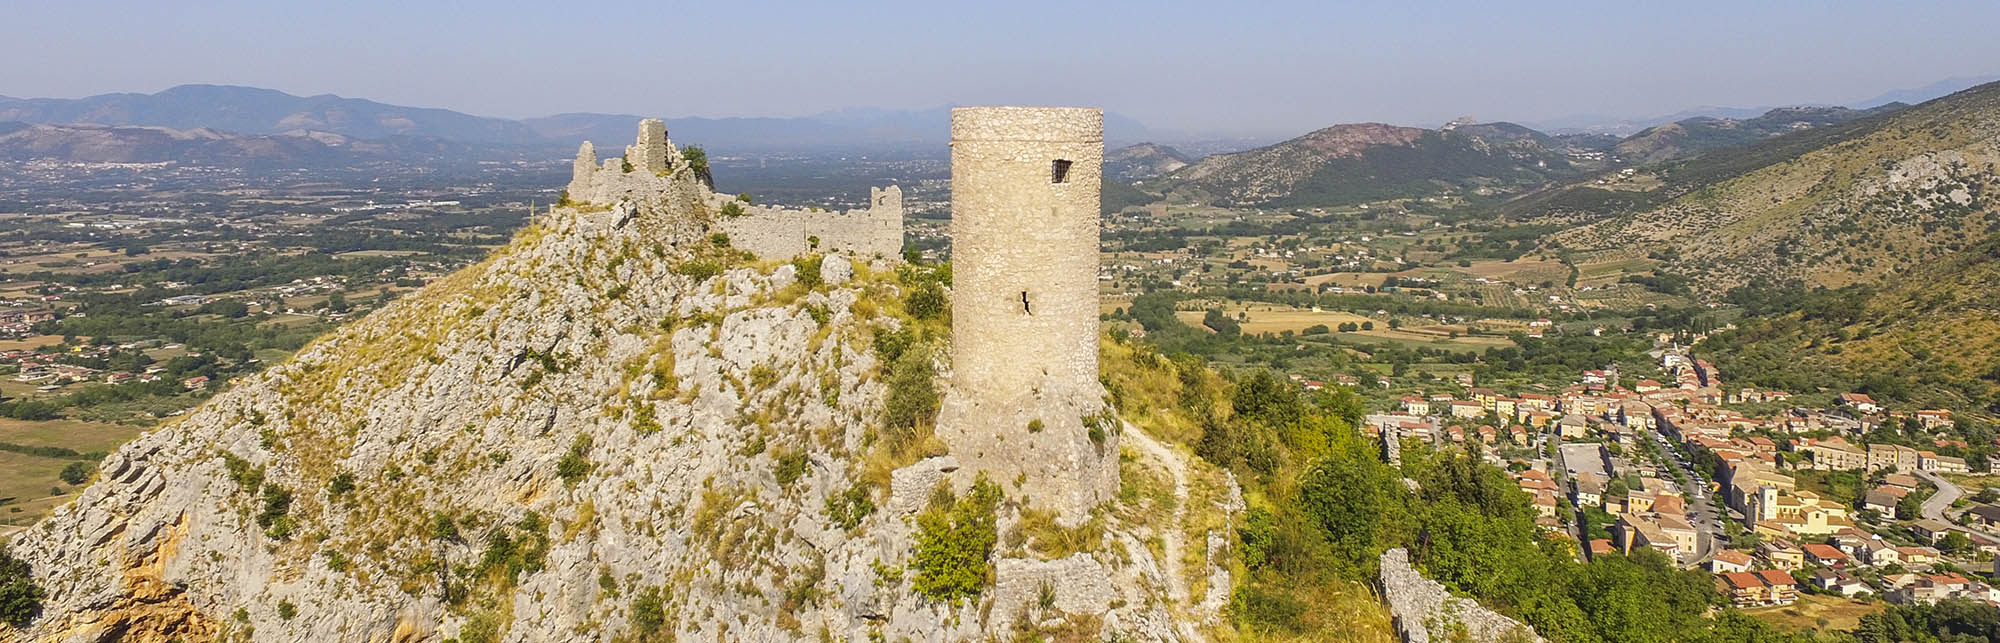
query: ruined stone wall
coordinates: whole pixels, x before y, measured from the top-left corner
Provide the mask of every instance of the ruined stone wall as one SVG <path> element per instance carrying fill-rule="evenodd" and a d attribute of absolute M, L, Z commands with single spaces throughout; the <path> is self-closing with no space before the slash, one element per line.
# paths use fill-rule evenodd
<path fill-rule="evenodd" d="M 663 123 L 653 118 L 640 123 L 638 143 L 626 147 L 626 156 L 597 160 L 594 145 L 587 141 L 581 144 L 573 165 L 572 180 L 566 190 L 568 198 L 574 203 L 607 206 L 623 201 L 643 202 L 657 199 L 658 195 L 671 189 L 673 171 L 687 169 L 684 163 L 676 169 L 672 156 L 667 156 L 672 146 L 666 139 Z M 628 171 L 624 168 L 629 161 L 633 168 Z M 631 160 L 635 155 L 639 161 Z"/>
<path fill-rule="evenodd" d="M 1090 108 L 973 107 L 953 109 L 952 150 L 953 328 L 950 393 L 941 411 L 938 432 L 969 473 L 984 470 L 1000 484 L 1018 488 L 1031 502 L 1057 509 L 1065 521 L 1079 520 L 1116 492 L 1116 423 L 1092 420 L 1103 410 L 1103 390 L 1098 378 L 1098 259 L 1100 178 L 1103 154 L 1101 110 Z"/>
<path fill-rule="evenodd" d="M 900 187 L 872 188 L 869 208 L 859 210 L 819 212 L 737 204 L 744 211 L 740 216 L 717 217 L 714 228 L 730 237 L 732 244 L 766 259 L 787 259 L 811 252 L 840 252 L 863 258 L 879 257 L 893 259 L 901 257 L 903 205 Z M 593 144 L 585 141 L 579 148 L 567 194 L 572 202 L 589 206 L 611 206 L 625 201 L 644 205 L 673 188 L 675 174 L 691 170 L 681 162 L 661 120 L 649 119 L 640 122 L 636 143 L 626 147 L 625 156 L 597 160 Z M 704 185 L 701 200 L 710 215 L 719 215 L 735 197 L 715 194 Z"/>
<path fill-rule="evenodd" d="M 1380 581 L 1384 598 L 1403 641 L 1410 643 L 1428 643 L 1432 641 L 1458 641 L 1524 643 L 1544 641 L 1531 628 L 1481 606 L 1476 601 L 1451 595 L 1441 584 L 1425 578 L 1409 564 L 1406 550 L 1397 548 L 1386 551 L 1380 558 Z"/>
<path fill-rule="evenodd" d="M 645 119 L 640 122 L 638 138 L 635 144 L 626 148 L 625 160 L 633 164 L 635 172 L 642 172 L 653 174 L 671 171 L 673 158 L 679 155 L 672 151 L 664 123 L 657 119 Z"/>
<path fill-rule="evenodd" d="M 901 257 L 903 212 L 900 187 L 871 188 L 871 205 L 865 209 L 842 211 L 813 211 L 737 204 L 743 211 L 742 216 L 718 218 L 715 229 L 728 235 L 732 246 L 750 251 L 763 259 L 785 259 L 809 253 L 843 253 L 862 258 L 878 257 L 893 259 Z M 711 210 L 718 212 L 735 198 L 718 194 L 711 199 Z"/>

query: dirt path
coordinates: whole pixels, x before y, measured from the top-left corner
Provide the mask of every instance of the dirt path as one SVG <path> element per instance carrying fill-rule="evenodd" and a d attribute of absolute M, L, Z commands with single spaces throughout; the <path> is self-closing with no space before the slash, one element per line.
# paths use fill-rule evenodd
<path fill-rule="evenodd" d="M 1169 598 L 1176 608 L 1186 609 L 1190 604 L 1190 592 L 1182 567 L 1182 563 L 1186 544 L 1182 527 L 1185 523 L 1189 496 L 1187 463 L 1179 454 L 1129 423 L 1124 423 L 1123 437 L 1141 454 L 1167 469 L 1173 479 L 1175 504 L 1171 524 L 1160 530 L 1163 543 L 1164 559 L 1161 567 L 1166 578 Z M 1183 621 L 1181 635 L 1189 640 L 1200 640 L 1199 632 L 1194 631 L 1192 623 Z"/>

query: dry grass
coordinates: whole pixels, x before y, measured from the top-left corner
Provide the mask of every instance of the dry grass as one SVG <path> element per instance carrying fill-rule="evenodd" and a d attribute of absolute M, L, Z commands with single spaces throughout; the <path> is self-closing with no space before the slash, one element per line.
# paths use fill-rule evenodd
<path fill-rule="evenodd" d="M 1861 617 L 1885 609 L 1886 605 L 1878 601 L 1864 602 L 1842 597 L 1815 595 L 1801 595 L 1793 605 L 1761 608 L 1745 611 L 1750 615 L 1788 631 L 1851 630 L 1857 625 Z M 1824 627 L 1820 623 L 1820 619 L 1825 619 Z"/>
<path fill-rule="evenodd" d="M 74 420 L 28 421 L 0 418 L 0 442 L 4 442 L 34 446 L 46 446 L 67 448 L 82 452 L 109 451 L 129 441 L 145 430 L 141 427 Z M 0 479 L 8 479 L 10 472 L 0 468 Z"/>
<path fill-rule="evenodd" d="M 0 340 L 0 351 L 19 350 L 29 350 L 59 344 L 64 340 L 60 335 L 39 335 L 17 340 Z"/>

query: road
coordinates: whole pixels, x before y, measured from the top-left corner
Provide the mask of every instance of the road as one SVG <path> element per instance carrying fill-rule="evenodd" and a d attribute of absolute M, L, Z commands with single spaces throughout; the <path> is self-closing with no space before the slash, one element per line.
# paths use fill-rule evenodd
<path fill-rule="evenodd" d="M 1564 450 L 1558 438 L 1554 443 L 1555 448 L 1550 449 L 1554 465 L 1551 471 L 1560 471 L 1565 472 L 1564 482 L 1560 484 L 1558 490 L 1558 502 L 1571 504 L 1573 518 L 1567 528 L 1582 550 L 1587 553 L 1589 549 L 1589 540 L 1582 515 L 1582 507 L 1573 502 L 1569 487 L 1574 487 L 1574 479 L 1564 458 Z M 1547 433 L 1537 439 L 1535 446 L 1538 452 L 1548 445 L 1551 438 Z"/>
<path fill-rule="evenodd" d="M 1688 519 L 1698 532 L 1697 549 L 1693 558 L 1685 562 L 1692 566 L 1701 565 L 1711 558 L 1724 531 L 1724 520 L 1729 519 L 1714 503 L 1713 498 L 1706 487 L 1705 476 L 1699 474 L 1692 468 L 1692 463 L 1682 458 L 1672 444 L 1659 431 L 1646 431 L 1659 446 L 1664 459 L 1668 460 L 1686 476 L 1686 482 L 1682 487 Z"/>
<path fill-rule="evenodd" d="M 1945 515 L 1945 511 L 1963 495 L 1963 490 L 1947 480 L 1930 472 L 1921 470 L 1911 472 L 1936 486 L 1938 490 L 1921 505 L 1921 513 L 1922 517 L 1952 523 Z"/>

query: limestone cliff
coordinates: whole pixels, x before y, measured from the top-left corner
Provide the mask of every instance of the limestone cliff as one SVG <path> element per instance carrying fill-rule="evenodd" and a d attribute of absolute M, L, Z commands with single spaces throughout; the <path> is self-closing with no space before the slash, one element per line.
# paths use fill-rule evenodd
<path fill-rule="evenodd" d="M 795 264 L 752 261 L 713 234 L 712 195 L 683 167 L 643 197 L 553 209 L 487 261 L 450 276 L 321 339 L 285 363 L 238 383 L 202 408 L 119 449 L 85 493 L 9 543 L 50 593 L 44 612 L 26 632 L 0 630 L 0 640 L 511 641 L 594 640 L 971 640 L 1037 631 L 1144 640 L 1199 639 L 1229 593 L 1228 528 L 1184 528 L 1186 493 L 1167 511 L 1157 493 L 1123 493 L 1081 528 L 1061 528 L 1003 498 L 997 512 L 999 539 L 977 597 L 956 605 L 927 599 L 913 590 L 915 513 L 925 510 L 954 465 L 949 454 L 893 452 L 882 447 L 886 383 L 872 338 L 905 324 L 894 265 L 829 255 L 805 284 Z M 1153 450 L 1121 458 L 1127 484 L 1184 477 L 1195 463 L 1138 435 Z M 1210 519 L 1241 506 L 1232 491 L 1199 496 Z"/>

